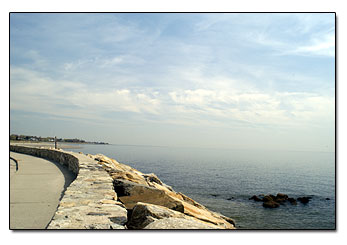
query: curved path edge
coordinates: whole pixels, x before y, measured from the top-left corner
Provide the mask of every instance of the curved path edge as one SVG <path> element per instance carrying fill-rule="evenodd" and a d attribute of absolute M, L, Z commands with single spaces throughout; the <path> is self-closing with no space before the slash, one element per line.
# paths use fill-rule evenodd
<path fill-rule="evenodd" d="M 117 195 L 113 187 L 113 180 L 103 167 L 96 161 L 81 153 L 77 153 L 65 151 L 58 149 L 10 145 L 10 151 L 21 153 L 43 158 L 57 162 L 68 167 L 68 169 L 76 175 L 76 179 L 68 186 L 51 221 L 46 229 L 126 229 L 125 225 L 127 221 L 127 210 L 117 202 Z"/>

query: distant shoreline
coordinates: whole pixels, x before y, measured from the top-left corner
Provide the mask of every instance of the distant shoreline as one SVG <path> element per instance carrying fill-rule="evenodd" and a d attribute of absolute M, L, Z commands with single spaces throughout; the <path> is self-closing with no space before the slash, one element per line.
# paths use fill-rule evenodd
<path fill-rule="evenodd" d="M 83 144 L 84 145 L 109 145 L 107 144 L 99 144 L 86 142 L 82 143 L 78 142 L 57 142 L 57 147 L 61 149 L 81 149 L 82 147 L 77 145 Z M 25 141 L 15 141 L 11 140 L 10 143 L 10 144 L 21 145 L 32 145 L 46 147 L 53 147 L 54 149 L 54 142 L 43 142 Z"/>

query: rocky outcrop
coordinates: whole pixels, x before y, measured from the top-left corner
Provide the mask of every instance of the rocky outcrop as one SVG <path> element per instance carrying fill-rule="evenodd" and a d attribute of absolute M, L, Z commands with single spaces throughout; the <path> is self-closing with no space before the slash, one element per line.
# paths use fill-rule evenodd
<path fill-rule="evenodd" d="M 133 212 L 138 208 L 137 204 L 142 203 L 140 206 L 146 204 L 151 204 L 167 208 L 172 211 L 176 211 L 184 215 L 186 215 L 179 218 L 181 219 L 186 216 L 195 218 L 194 222 L 201 222 L 205 225 L 209 224 L 222 229 L 235 229 L 235 224 L 233 220 L 218 213 L 210 211 L 205 207 L 183 194 L 175 191 L 169 186 L 165 185 L 155 174 L 144 174 L 135 169 L 99 154 L 91 157 L 98 161 L 109 173 L 113 177 L 114 189 L 117 193 L 119 202 L 122 202 L 129 212 Z M 129 222 L 130 227 L 137 228 L 143 227 L 143 225 L 133 225 L 135 222 Z M 190 229 L 188 226 L 186 229 Z"/>
<path fill-rule="evenodd" d="M 268 208 L 276 208 L 280 206 L 280 205 L 284 205 L 287 201 L 288 202 L 292 205 L 297 205 L 297 201 L 299 201 L 304 204 L 307 204 L 310 200 L 313 197 L 308 197 L 306 196 L 302 197 L 298 197 L 297 199 L 290 197 L 288 197 L 288 195 L 282 193 L 278 193 L 276 196 L 269 194 L 271 195 L 267 195 L 262 198 L 259 197 L 255 195 L 250 198 L 249 199 L 249 200 L 253 200 L 259 202 L 263 202 L 263 207 Z"/>

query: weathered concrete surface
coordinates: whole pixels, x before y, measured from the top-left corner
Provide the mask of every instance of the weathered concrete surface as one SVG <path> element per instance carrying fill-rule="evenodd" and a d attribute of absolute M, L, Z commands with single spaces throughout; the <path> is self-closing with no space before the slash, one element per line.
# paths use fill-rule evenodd
<path fill-rule="evenodd" d="M 11 159 L 10 166 L 10 229 L 45 229 L 55 213 L 64 188 L 72 182 L 75 176 L 66 168 L 56 163 L 43 159 L 19 153 L 10 152 L 10 156 L 18 161 L 18 171 L 16 171 L 15 162 Z"/>

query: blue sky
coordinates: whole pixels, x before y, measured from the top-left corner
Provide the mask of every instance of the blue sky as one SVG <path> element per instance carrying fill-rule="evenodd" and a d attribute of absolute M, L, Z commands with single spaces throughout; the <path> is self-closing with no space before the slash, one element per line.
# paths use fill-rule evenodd
<path fill-rule="evenodd" d="M 10 133 L 87 139 L 120 144 L 132 144 L 207 147 L 222 148 L 334 151 L 335 143 L 335 14 L 10 14 Z"/>

